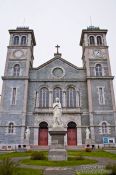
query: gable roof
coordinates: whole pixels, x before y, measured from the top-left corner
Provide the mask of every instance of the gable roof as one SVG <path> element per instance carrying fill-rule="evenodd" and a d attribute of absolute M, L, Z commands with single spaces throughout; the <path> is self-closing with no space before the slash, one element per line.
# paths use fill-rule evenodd
<path fill-rule="evenodd" d="M 42 68 L 49 64 L 58 59 L 65 63 L 66 64 L 67 64 L 72 67 L 76 69 L 77 70 L 83 70 L 85 68 L 80 68 L 71 63 L 64 59 L 59 56 L 55 56 L 55 57 L 51 59 L 43 64 L 37 67 L 33 68 L 31 68 L 37 70 Z"/>

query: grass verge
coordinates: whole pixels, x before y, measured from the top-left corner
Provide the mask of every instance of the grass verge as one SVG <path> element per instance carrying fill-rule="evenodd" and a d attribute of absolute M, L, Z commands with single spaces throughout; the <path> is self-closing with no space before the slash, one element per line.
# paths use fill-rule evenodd
<path fill-rule="evenodd" d="M 80 156 L 78 155 L 84 156 L 97 157 L 105 158 L 116 159 L 116 154 L 110 153 L 103 150 L 98 150 L 91 152 L 87 152 L 83 150 L 82 151 L 78 151 L 74 150 L 75 151 L 70 150 L 72 151 L 68 151 L 68 155 L 71 156 Z"/>
<path fill-rule="evenodd" d="M 45 166 L 58 167 L 71 166 L 84 165 L 89 164 L 93 164 L 97 162 L 94 160 L 90 160 L 86 159 L 82 160 L 75 160 L 61 161 L 54 161 L 42 160 L 38 160 L 24 159 L 26 160 L 22 160 L 21 163 L 23 164 L 30 165 Z"/>

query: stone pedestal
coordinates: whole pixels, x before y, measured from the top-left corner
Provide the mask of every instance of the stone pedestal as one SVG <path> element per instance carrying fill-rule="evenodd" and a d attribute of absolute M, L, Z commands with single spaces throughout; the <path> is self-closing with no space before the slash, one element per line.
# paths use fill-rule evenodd
<path fill-rule="evenodd" d="M 53 160 L 58 161 L 67 160 L 67 153 L 64 143 L 64 137 L 67 131 L 62 127 L 55 127 L 49 130 L 49 134 L 51 135 L 51 144 L 49 148 L 48 158 L 49 160 Z"/>
<path fill-rule="evenodd" d="M 92 146 L 91 145 L 92 143 L 91 139 L 86 139 L 85 142 L 86 147 L 88 145 Z"/>

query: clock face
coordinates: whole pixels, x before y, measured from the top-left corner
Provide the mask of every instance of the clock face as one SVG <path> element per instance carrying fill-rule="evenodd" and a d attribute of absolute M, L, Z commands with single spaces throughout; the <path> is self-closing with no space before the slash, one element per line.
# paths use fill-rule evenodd
<path fill-rule="evenodd" d="M 98 57 L 101 57 L 102 55 L 101 50 L 94 50 L 94 55 Z"/>
<path fill-rule="evenodd" d="M 13 54 L 15 58 L 20 58 L 24 56 L 24 52 L 21 50 L 15 50 Z"/>

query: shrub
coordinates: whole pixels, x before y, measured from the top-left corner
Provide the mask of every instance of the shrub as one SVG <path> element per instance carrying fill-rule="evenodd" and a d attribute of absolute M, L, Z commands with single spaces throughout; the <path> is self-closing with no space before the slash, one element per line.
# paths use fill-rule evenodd
<path fill-rule="evenodd" d="M 14 162 L 9 158 L 7 157 L 8 158 L 4 158 L 0 163 L 0 175 L 18 175 L 18 163 Z"/>
<path fill-rule="evenodd" d="M 76 160 L 84 160 L 84 158 L 81 154 L 80 156 L 76 156 Z"/>
<path fill-rule="evenodd" d="M 72 157 L 74 156 L 68 158 L 68 160 L 84 160 L 84 157 L 81 155 L 75 155 L 77 156 Z"/>
<path fill-rule="evenodd" d="M 26 153 L 32 153 L 34 151 L 32 150 L 27 150 Z"/>
<path fill-rule="evenodd" d="M 46 158 L 45 154 L 42 152 L 34 151 L 31 155 L 31 159 L 34 160 L 45 160 Z"/>
<path fill-rule="evenodd" d="M 86 147 L 88 148 L 85 148 L 86 153 L 87 152 L 91 152 L 92 150 L 93 149 Z"/>
<path fill-rule="evenodd" d="M 106 166 L 106 169 L 111 170 L 111 173 L 108 175 L 116 175 L 116 164 L 110 165 L 110 164 Z"/>

